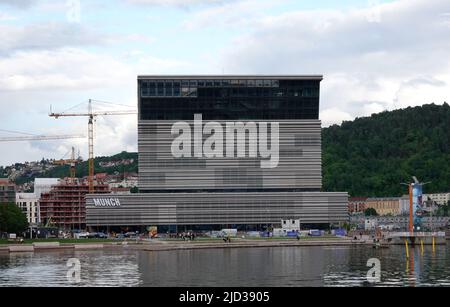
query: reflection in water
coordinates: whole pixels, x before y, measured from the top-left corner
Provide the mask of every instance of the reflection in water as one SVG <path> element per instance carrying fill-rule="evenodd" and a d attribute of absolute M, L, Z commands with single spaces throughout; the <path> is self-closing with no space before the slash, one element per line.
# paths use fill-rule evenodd
<path fill-rule="evenodd" d="M 300 247 L 188 250 L 160 252 L 148 252 L 128 250 L 78 251 L 50 252 L 30 254 L 0 254 L 0 286 L 74 286 L 66 280 L 67 269 L 66 263 L 69 258 L 78 258 L 81 263 L 81 282 L 78 286 L 263 286 L 372 286 L 366 280 L 367 273 L 370 268 L 366 266 L 368 258 L 378 258 L 381 262 L 381 283 L 375 285 L 388 286 L 409 286 L 450 285 L 450 260 L 446 256 L 448 247 L 437 247 L 434 255 L 429 247 L 425 247 L 423 256 L 419 247 L 410 248 L 410 259 L 406 258 L 405 247 L 395 246 L 388 249 L 374 249 L 370 247 Z"/>
<path fill-rule="evenodd" d="M 28 253 L 4 254 L 0 254 L 0 286 L 25 286 L 29 287 L 50 286 L 77 286 L 76 284 L 69 283 L 66 277 L 69 268 L 66 266 L 68 258 L 78 258 L 81 263 L 81 282 L 78 286 L 138 286 L 140 283 L 136 254 L 134 253 L 107 251 L 67 251 L 63 252 Z"/>

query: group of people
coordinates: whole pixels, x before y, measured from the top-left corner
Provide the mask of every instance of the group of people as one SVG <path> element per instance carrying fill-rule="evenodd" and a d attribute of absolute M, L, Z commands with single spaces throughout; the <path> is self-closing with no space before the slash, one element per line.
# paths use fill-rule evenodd
<path fill-rule="evenodd" d="M 196 235 L 195 234 L 194 232 L 186 232 L 188 233 L 182 232 L 184 233 L 178 234 L 179 238 L 180 238 L 184 241 L 191 241 L 195 240 Z"/>
<path fill-rule="evenodd" d="M 223 241 L 226 243 L 231 243 L 231 237 L 228 235 L 223 237 Z"/>

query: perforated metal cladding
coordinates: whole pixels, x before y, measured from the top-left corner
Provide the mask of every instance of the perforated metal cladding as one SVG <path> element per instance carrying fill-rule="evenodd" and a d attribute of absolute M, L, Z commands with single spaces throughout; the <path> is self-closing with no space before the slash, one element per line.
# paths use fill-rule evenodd
<path fill-rule="evenodd" d="M 248 147 L 246 147 L 246 158 L 174 158 L 171 151 L 172 142 L 176 136 L 171 134 L 171 128 L 175 121 L 139 121 L 139 186 L 141 191 L 183 190 L 187 189 L 204 190 L 241 189 L 258 188 L 319 190 L 321 186 L 321 129 L 319 120 L 298 120 L 294 121 L 279 121 L 279 163 L 277 167 L 272 169 L 261 169 L 261 158 L 248 158 Z M 224 130 L 224 151 L 226 144 L 226 136 Z M 219 121 L 224 128 L 227 121 Z M 187 122 L 192 127 L 192 138 L 193 136 L 193 122 Z M 203 134 L 203 141 L 209 136 Z"/>
<path fill-rule="evenodd" d="M 112 208 L 94 207 L 93 198 L 107 198 L 107 195 L 88 195 L 87 200 L 87 224 L 91 226 L 156 225 L 166 225 L 253 224 L 278 224 L 283 219 L 300 219 L 302 223 L 328 223 L 343 222 L 348 219 L 347 206 L 348 193 L 298 192 L 244 193 L 232 192 L 222 193 L 216 192 L 212 193 L 155 193 L 128 195 L 120 195 L 114 196 L 120 199 L 121 206 Z"/>

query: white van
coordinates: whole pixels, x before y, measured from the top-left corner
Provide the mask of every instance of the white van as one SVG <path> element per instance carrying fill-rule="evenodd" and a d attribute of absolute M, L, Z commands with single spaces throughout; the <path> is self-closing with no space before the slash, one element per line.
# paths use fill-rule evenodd
<path fill-rule="evenodd" d="M 237 235 L 237 229 L 222 229 L 221 232 L 222 233 L 224 237 L 236 237 Z"/>

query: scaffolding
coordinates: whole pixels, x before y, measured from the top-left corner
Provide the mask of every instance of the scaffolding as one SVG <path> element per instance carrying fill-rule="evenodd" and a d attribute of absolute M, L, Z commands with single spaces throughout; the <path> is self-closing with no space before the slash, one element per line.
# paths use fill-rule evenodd
<path fill-rule="evenodd" d="M 89 184 L 77 181 L 73 182 L 67 181 L 58 185 L 52 186 L 52 190 L 49 192 L 41 195 L 40 204 L 40 208 L 41 222 L 45 225 L 54 226 L 64 230 L 86 229 L 86 204 L 85 197 L 89 192 Z M 111 193 L 108 185 L 104 184 L 96 184 L 94 187 L 94 194 L 104 194 Z"/>

